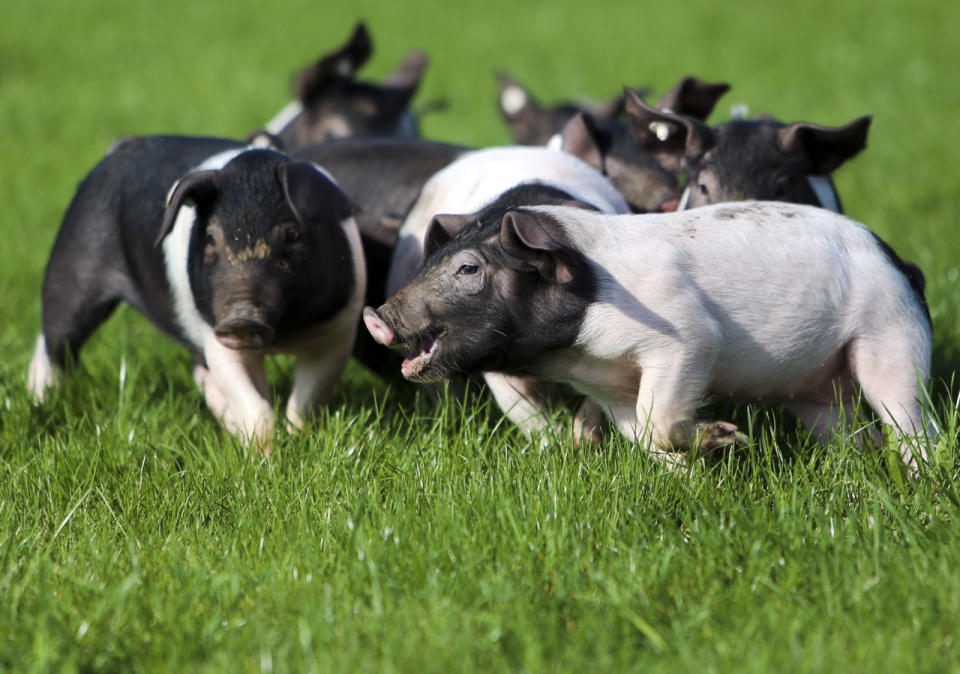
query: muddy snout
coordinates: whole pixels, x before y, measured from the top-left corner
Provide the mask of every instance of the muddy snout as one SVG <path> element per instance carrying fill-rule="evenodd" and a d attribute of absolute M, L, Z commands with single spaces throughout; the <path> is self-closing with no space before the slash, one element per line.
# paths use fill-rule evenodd
<path fill-rule="evenodd" d="M 265 312 L 254 307 L 248 305 L 234 307 L 224 319 L 218 322 L 214 329 L 218 341 L 229 348 L 240 350 L 257 350 L 265 348 L 273 341 L 274 331 L 269 322 Z"/>
<path fill-rule="evenodd" d="M 380 316 L 376 310 L 371 307 L 365 307 L 363 314 L 364 323 L 373 338 L 382 345 L 390 347 L 396 345 L 397 341 L 397 335 L 394 329 Z"/>

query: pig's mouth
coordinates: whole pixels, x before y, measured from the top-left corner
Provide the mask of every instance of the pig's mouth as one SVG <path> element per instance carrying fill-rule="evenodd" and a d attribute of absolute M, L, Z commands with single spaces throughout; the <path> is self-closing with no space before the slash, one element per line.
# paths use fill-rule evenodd
<path fill-rule="evenodd" d="M 406 379 L 426 381 L 422 373 L 433 361 L 439 349 L 441 337 L 446 333 L 446 329 L 432 328 L 406 343 L 412 350 L 404 359 L 401 366 L 401 373 Z"/>

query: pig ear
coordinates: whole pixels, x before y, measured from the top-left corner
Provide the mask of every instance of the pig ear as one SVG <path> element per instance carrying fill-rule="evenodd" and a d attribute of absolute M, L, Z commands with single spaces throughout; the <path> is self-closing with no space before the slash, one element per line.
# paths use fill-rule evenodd
<path fill-rule="evenodd" d="M 504 71 L 498 71 L 496 75 L 499 83 L 498 106 L 507 121 L 513 123 L 529 115 L 534 114 L 540 110 L 540 106 L 529 92 Z"/>
<path fill-rule="evenodd" d="M 705 122 L 713 110 L 718 100 L 730 89 L 730 85 L 725 83 L 709 83 L 692 76 L 688 76 L 682 79 L 658 101 L 655 107 L 661 111 L 671 113 L 689 116 Z"/>
<path fill-rule="evenodd" d="M 429 61 L 428 55 L 421 51 L 414 51 L 407 55 L 398 67 L 386 79 L 383 84 L 387 87 L 414 91 L 418 88 Z"/>
<path fill-rule="evenodd" d="M 438 249 L 453 238 L 467 225 L 476 220 L 476 214 L 440 214 L 434 216 L 428 228 L 424 243 L 424 259 L 428 258 Z"/>
<path fill-rule="evenodd" d="M 349 198 L 331 179 L 311 163 L 299 161 L 292 161 L 277 165 L 277 178 L 282 186 L 288 203 L 300 224 L 305 225 L 324 223 L 341 223 L 356 212 L 356 208 Z"/>
<path fill-rule="evenodd" d="M 694 159 L 703 155 L 714 143 L 713 134 L 709 127 L 698 120 L 688 116 L 659 111 L 645 103 L 637 93 L 629 88 L 625 88 L 626 111 L 630 128 L 634 138 L 642 148 L 654 155 L 662 166 L 669 171 L 681 170 L 684 159 Z"/>
<path fill-rule="evenodd" d="M 359 22 L 347 43 L 341 48 L 322 57 L 314 64 L 303 70 L 298 76 L 294 86 L 294 95 L 302 102 L 307 103 L 320 95 L 327 86 L 339 81 L 352 80 L 357 69 L 368 60 L 372 52 L 372 43 L 364 22 Z"/>
<path fill-rule="evenodd" d="M 264 129 L 257 129 L 252 131 L 244 138 L 244 142 L 256 148 L 270 149 L 280 151 L 284 151 L 283 144 L 278 136 L 269 132 Z"/>
<path fill-rule="evenodd" d="M 809 160 L 811 173 L 817 175 L 826 175 L 834 171 L 843 163 L 857 154 L 866 147 L 866 140 L 871 120 L 871 116 L 864 116 L 842 127 L 828 127 L 805 123 L 796 123 L 779 129 L 777 133 L 777 142 L 781 150 L 788 154 L 805 154 Z"/>
<path fill-rule="evenodd" d="M 563 151 L 578 157 L 599 171 L 604 172 L 604 161 L 612 145 L 612 137 L 609 132 L 599 129 L 593 117 L 587 113 L 582 112 L 577 114 L 568 121 L 561 132 L 561 147 Z"/>
<path fill-rule="evenodd" d="M 548 232 L 547 227 L 553 228 L 553 220 L 549 223 L 530 212 L 513 210 L 506 213 L 501 221 L 501 226 L 499 238 L 501 246 L 508 256 L 522 262 L 520 269 L 534 269 L 547 280 L 561 284 L 571 281 L 573 277 L 566 248 Z"/>
<path fill-rule="evenodd" d="M 217 194 L 217 172 L 213 170 L 206 170 L 191 173 L 176 182 L 169 191 L 166 199 L 164 215 L 158 235 L 155 242 L 158 247 L 173 228 L 179 210 L 188 199 L 198 205 L 208 202 Z"/>
<path fill-rule="evenodd" d="M 625 104 L 625 100 L 623 95 L 619 95 L 612 98 L 607 102 L 595 106 L 591 109 L 591 113 L 595 118 L 612 120 L 618 118 L 624 112 Z"/>

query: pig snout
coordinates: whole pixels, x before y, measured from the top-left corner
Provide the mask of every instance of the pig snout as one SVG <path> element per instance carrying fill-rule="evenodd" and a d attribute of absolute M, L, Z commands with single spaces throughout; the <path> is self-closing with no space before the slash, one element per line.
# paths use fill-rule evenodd
<path fill-rule="evenodd" d="M 680 198 L 674 198 L 665 201 L 660 204 L 658 208 L 659 212 L 667 213 L 668 212 L 673 212 L 677 210 L 680 204 Z"/>
<path fill-rule="evenodd" d="M 370 307 L 366 307 L 363 312 L 363 317 L 364 323 L 373 338 L 382 345 L 390 347 L 397 343 L 397 337 L 396 333 L 380 316 L 377 311 Z"/>
<path fill-rule="evenodd" d="M 266 348 L 272 341 L 274 336 L 274 331 L 263 312 L 248 306 L 239 306 L 232 309 L 227 317 L 217 323 L 214 329 L 218 341 L 229 348 L 239 350 L 254 350 Z"/>

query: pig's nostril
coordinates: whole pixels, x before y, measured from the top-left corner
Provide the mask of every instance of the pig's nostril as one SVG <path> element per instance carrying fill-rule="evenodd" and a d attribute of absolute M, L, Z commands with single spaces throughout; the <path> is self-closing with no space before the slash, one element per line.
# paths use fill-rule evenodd
<path fill-rule="evenodd" d="M 378 342 L 386 346 L 393 346 L 396 342 L 397 337 L 395 331 L 384 321 L 380 317 L 375 310 L 370 307 L 366 307 L 363 312 L 363 317 L 364 323 L 373 338 Z"/>
<path fill-rule="evenodd" d="M 268 325 L 251 319 L 237 318 L 219 323 L 214 329 L 217 339 L 228 348 L 237 349 L 262 349 L 269 345 L 273 338 L 273 329 Z"/>

